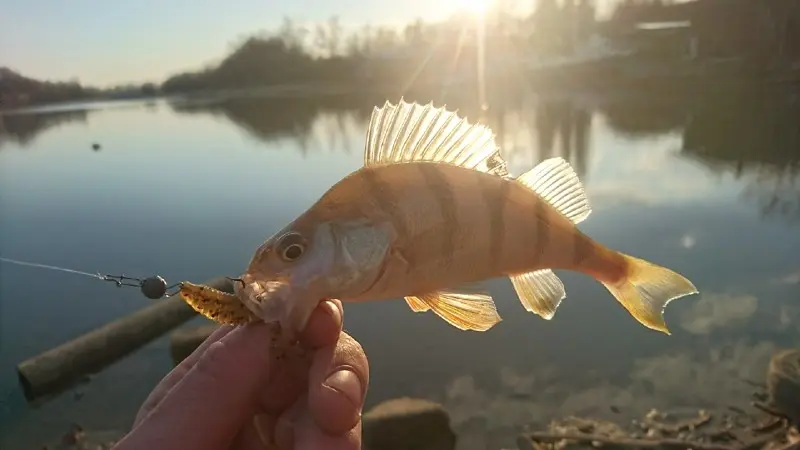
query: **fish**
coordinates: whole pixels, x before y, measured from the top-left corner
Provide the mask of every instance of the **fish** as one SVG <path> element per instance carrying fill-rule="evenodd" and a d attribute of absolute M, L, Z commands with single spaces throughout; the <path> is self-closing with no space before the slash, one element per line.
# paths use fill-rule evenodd
<path fill-rule="evenodd" d="M 266 240 L 255 251 L 247 267 L 234 285 L 234 294 L 254 316 L 296 334 L 301 331 L 321 299 L 338 299 L 344 303 L 404 299 L 411 312 L 432 312 L 457 329 L 484 332 L 503 321 L 485 284 L 490 278 L 507 277 L 524 309 L 546 320 L 553 319 L 566 294 L 564 285 L 554 270 L 567 270 L 594 277 L 644 327 L 670 334 L 662 313 L 670 301 L 699 292 L 692 282 L 675 271 L 606 247 L 577 228 L 592 212 L 583 184 L 569 163 L 561 157 L 545 159 L 523 174 L 512 177 L 490 127 L 470 121 L 444 106 L 406 102 L 402 100 L 373 108 L 367 130 L 363 165 L 336 182 L 307 209 Z"/>

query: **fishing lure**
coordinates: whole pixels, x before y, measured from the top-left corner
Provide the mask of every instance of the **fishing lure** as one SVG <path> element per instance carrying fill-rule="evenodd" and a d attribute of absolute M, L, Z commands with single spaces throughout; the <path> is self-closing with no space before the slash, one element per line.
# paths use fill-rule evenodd
<path fill-rule="evenodd" d="M 220 324 L 242 325 L 257 319 L 235 296 L 206 285 L 183 281 L 170 285 L 165 278 L 159 275 L 155 275 L 145 278 L 129 277 L 124 274 L 116 275 L 92 273 L 59 266 L 27 262 L 8 258 L 0 257 L 0 262 L 23 266 L 52 270 L 90 277 L 96 279 L 113 283 L 118 287 L 138 287 L 143 295 L 149 299 L 155 300 L 163 298 L 168 298 L 178 295 L 191 307 L 200 314 L 209 319 Z M 232 283 L 239 279 L 227 277 Z"/>
<path fill-rule="evenodd" d="M 191 307 L 200 314 L 211 320 L 220 324 L 241 325 L 254 321 L 258 318 L 240 302 L 237 297 L 207 285 L 192 283 L 188 281 L 182 281 L 169 286 L 166 280 L 162 277 L 157 275 L 142 279 L 124 276 L 103 275 L 103 280 L 115 283 L 118 287 L 125 286 L 139 287 L 142 294 L 146 297 L 154 300 L 179 295 Z M 225 277 L 232 281 L 236 281 L 239 279 Z M 168 291 L 177 288 L 173 293 Z"/>

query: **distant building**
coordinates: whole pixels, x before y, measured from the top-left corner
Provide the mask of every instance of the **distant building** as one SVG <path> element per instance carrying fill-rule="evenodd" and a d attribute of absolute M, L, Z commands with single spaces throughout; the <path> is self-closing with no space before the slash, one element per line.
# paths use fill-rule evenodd
<path fill-rule="evenodd" d="M 688 2 L 666 4 L 662 2 L 630 2 L 621 7 L 604 29 L 617 38 L 639 37 L 644 41 L 651 39 L 672 39 L 684 42 L 691 58 L 740 58 L 757 66 L 800 59 L 800 0 L 696 0 Z M 650 26 L 641 27 L 644 24 L 663 24 L 672 25 L 661 28 Z"/>

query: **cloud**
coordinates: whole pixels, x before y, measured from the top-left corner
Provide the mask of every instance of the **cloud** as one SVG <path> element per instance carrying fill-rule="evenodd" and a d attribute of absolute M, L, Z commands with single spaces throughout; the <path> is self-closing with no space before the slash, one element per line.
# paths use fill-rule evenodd
<path fill-rule="evenodd" d="M 682 312 L 681 319 L 681 326 L 690 333 L 700 335 L 706 335 L 717 329 L 743 325 L 756 311 L 758 307 L 758 299 L 751 295 L 743 294 L 739 295 L 725 294 L 712 294 L 701 294 L 701 298 Z"/>
<path fill-rule="evenodd" d="M 795 285 L 800 284 L 800 268 L 794 271 L 786 274 L 772 281 L 774 284 L 791 285 Z"/>

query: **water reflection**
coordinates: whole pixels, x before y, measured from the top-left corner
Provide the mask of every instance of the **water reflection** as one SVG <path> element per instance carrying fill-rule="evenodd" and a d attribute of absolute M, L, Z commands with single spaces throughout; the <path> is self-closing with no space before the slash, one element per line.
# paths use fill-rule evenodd
<path fill-rule="evenodd" d="M 266 143 L 282 140 L 293 140 L 304 157 L 315 151 L 353 151 L 353 144 L 361 141 L 372 109 L 379 104 L 377 99 L 365 97 L 330 98 L 326 101 L 306 99 L 275 99 L 241 98 L 198 103 L 170 103 L 171 109 L 180 114 L 208 114 L 226 119 L 243 129 L 248 135 Z M 592 112 L 569 101 L 545 102 L 526 105 L 518 102 L 511 108 L 503 106 L 484 111 L 477 103 L 455 98 L 446 105 L 474 121 L 485 123 L 493 129 L 510 162 L 521 159 L 538 160 L 559 155 L 570 161 L 580 176 L 586 175 L 586 162 L 590 149 Z M 415 101 L 407 96 L 405 101 Z"/>
<path fill-rule="evenodd" d="M 524 372 L 508 367 L 500 368 L 495 386 L 483 385 L 468 374 L 451 380 L 440 398 L 452 413 L 452 421 L 466 443 L 461 443 L 460 449 L 506 448 L 514 443 L 508 436 L 514 436 L 518 429 L 513 423 L 522 423 L 534 428 L 544 428 L 553 418 L 573 415 L 590 417 L 624 424 L 634 419 L 639 419 L 656 405 L 673 405 L 673 412 L 684 408 L 696 411 L 697 405 L 702 405 L 713 413 L 724 411 L 732 406 L 747 410 L 753 388 L 747 381 L 761 380 L 769 358 L 781 348 L 770 342 L 756 342 L 740 338 L 638 359 L 628 371 L 621 371 L 615 379 L 595 370 L 572 374 L 565 380 L 564 371 L 552 366 L 544 366 L 532 372 Z M 498 396 L 498 390 L 507 394 Z"/>
<path fill-rule="evenodd" d="M 610 102 L 601 106 L 601 111 L 609 126 L 621 136 L 633 138 L 646 137 L 656 135 L 680 132 L 685 128 L 688 114 L 686 99 L 664 100 L 654 102 L 647 99 L 632 99 L 624 102 Z"/>
<path fill-rule="evenodd" d="M 528 166 L 548 157 L 561 156 L 568 160 L 585 182 L 592 138 L 591 133 L 593 116 L 600 115 L 619 136 L 636 139 L 675 133 L 681 140 L 680 154 L 701 163 L 715 172 L 732 172 L 737 179 L 746 177 L 749 182 L 741 198 L 756 205 L 765 216 L 779 215 L 791 221 L 800 220 L 800 187 L 796 181 L 800 154 L 786 150 L 800 147 L 800 107 L 780 101 L 746 101 L 735 104 L 730 100 L 714 99 L 691 103 L 685 99 L 655 102 L 645 99 L 607 102 L 588 107 L 571 100 L 534 102 L 505 101 L 485 112 L 475 103 L 454 98 L 446 105 L 473 119 L 491 126 L 511 165 Z M 308 99 L 234 99 L 198 104 L 171 104 L 174 111 L 187 114 L 203 113 L 225 118 L 247 132 L 250 136 L 267 143 L 279 140 L 293 140 L 303 156 L 319 151 L 353 151 L 354 145 L 362 139 L 366 123 L 378 99 L 365 97 L 335 97 L 324 101 Z"/>
<path fill-rule="evenodd" d="M 756 204 L 764 217 L 780 217 L 791 222 L 800 221 L 800 151 L 800 103 L 757 100 L 744 103 L 746 107 L 727 101 L 704 105 L 697 110 L 683 133 L 682 153 L 701 162 L 716 171 L 732 173 L 736 179 L 745 179 L 747 184 L 741 196 L 745 201 Z"/>
<path fill-rule="evenodd" d="M 559 414 L 612 414 L 609 404 L 634 417 L 649 408 L 680 403 L 720 405 L 732 398 L 750 398 L 737 377 L 761 378 L 769 354 L 797 333 L 800 311 L 790 295 L 798 284 L 797 236 L 781 222 L 761 221 L 751 206 L 762 208 L 775 197 L 798 200 L 797 176 L 798 108 L 774 102 L 738 102 L 716 99 L 628 100 L 573 97 L 534 99 L 521 96 L 501 99 L 485 111 L 470 99 L 447 98 L 447 106 L 492 127 L 514 173 L 525 171 L 544 158 L 561 156 L 570 161 L 585 182 L 597 213 L 585 225 L 588 233 L 606 244 L 678 269 L 702 286 L 703 295 L 669 307 L 667 320 L 676 335 L 668 338 L 642 330 L 596 282 L 564 273 L 568 297 L 556 320 L 547 323 L 522 312 L 507 280 L 493 285 L 504 325 L 483 335 L 457 332 L 433 315 L 413 315 L 401 301 L 358 305 L 348 308 L 348 330 L 365 344 L 376 382 L 370 389 L 370 404 L 392 396 L 411 395 L 439 398 L 451 408 L 456 425 L 475 443 L 496 436 L 499 449 L 520 425 L 543 422 Z M 85 133 L 60 132 L 35 142 L 36 135 L 70 121 L 83 127 L 87 112 L 4 116 L 2 132 L 8 148 L 35 147 L 37 152 L 4 152 L 0 157 L 12 169 L 0 181 L 10 194 L 2 203 L 0 249 L 14 256 L 86 268 L 147 273 L 156 267 L 171 279 L 193 279 L 233 272 L 251 255 L 253 246 L 308 206 L 326 188 L 360 163 L 365 126 L 373 107 L 384 100 L 367 96 L 334 96 L 324 99 L 208 99 L 145 104 L 138 109 L 96 111 Z M 47 338 L 26 339 L 2 349 L 4 361 L 20 359 L 141 305 L 136 293 L 112 293 L 122 301 L 108 303 L 106 286 L 85 288 L 82 280 L 63 280 L 73 302 L 68 307 L 50 302 L 45 286 L 37 286 L 38 274 L 10 268 L 16 282 L 2 285 L 3 301 L 6 336 L 22 335 L 34 320 Z M 16 429 L 33 441 L 41 435 L 41 423 L 86 419 L 101 426 L 128 426 L 129 413 L 166 369 L 167 353 L 162 342 L 96 377 L 79 402 L 66 396 L 41 411 L 20 413 L 19 403 L 8 402 Z M 194 177 L 153 178 L 153 157 L 164 167 L 192 167 Z M 142 383 L 121 389 L 118 380 L 133 373 Z M 76 309 L 95 312 L 89 317 L 62 320 Z M 96 140 L 114 151 L 91 152 L 90 144 Z M 112 253 L 96 247 L 98 241 L 116 243 Z M 630 199 L 637 196 L 655 201 L 632 205 Z M 604 200 L 604 191 L 616 194 L 617 203 Z"/>
<path fill-rule="evenodd" d="M 70 110 L 68 111 L 55 111 L 44 114 L 27 113 L 9 114 L 0 114 L 0 150 L 4 148 L 6 142 L 11 142 L 17 144 L 22 147 L 29 147 L 37 136 L 45 131 L 68 123 L 75 122 L 87 123 L 89 111 L 85 110 Z"/>

